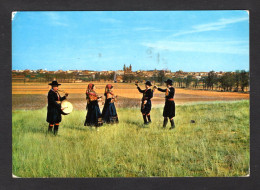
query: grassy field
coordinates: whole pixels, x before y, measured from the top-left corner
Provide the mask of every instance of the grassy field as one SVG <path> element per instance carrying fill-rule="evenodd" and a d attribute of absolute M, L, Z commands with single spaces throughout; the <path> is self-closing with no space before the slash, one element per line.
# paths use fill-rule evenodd
<path fill-rule="evenodd" d="M 46 135 L 47 128 L 46 115 L 46 108 L 35 110 L 13 110 L 12 123 L 13 174 L 22 177 L 149 177 L 153 176 L 164 177 L 203 176 L 245 176 L 249 174 L 249 162 L 250 158 L 249 145 L 249 101 L 214 102 L 176 106 L 175 130 L 169 130 L 169 122 L 166 130 L 162 128 L 162 108 L 153 108 L 151 113 L 152 124 L 148 126 L 143 126 L 142 117 L 139 108 L 119 108 L 118 112 L 120 123 L 116 125 L 105 125 L 97 131 L 93 128 L 83 126 L 86 111 L 80 110 L 75 110 L 69 116 L 64 116 L 60 126 L 59 133 L 56 137 L 50 134 Z M 195 124 L 189 121 L 195 119 Z"/>

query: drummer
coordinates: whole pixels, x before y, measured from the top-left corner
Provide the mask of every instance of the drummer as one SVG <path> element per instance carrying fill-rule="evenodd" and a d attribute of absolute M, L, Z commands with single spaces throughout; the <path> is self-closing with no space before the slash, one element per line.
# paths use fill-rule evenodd
<path fill-rule="evenodd" d="M 48 84 L 52 87 L 48 93 L 48 101 L 47 114 L 47 118 L 46 120 L 49 124 L 48 132 L 52 132 L 52 129 L 55 136 L 56 134 L 57 136 L 59 125 L 59 124 L 61 121 L 62 120 L 61 113 L 64 108 L 61 108 L 61 102 L 67 98 L 68 94 L 69 93 L 65 93 L 65 97 L 64 95 L 62 98 L 58 92 L 58 87 L 60 84 L 56 81 L 51 81 L 53 82 Z M 54 127 L 54 131 L 53 129 Z"/>

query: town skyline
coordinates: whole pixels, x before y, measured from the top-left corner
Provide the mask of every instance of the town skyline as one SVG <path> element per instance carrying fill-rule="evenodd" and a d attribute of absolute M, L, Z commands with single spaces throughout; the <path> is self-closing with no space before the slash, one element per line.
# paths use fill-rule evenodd
<path fill-rule="evenodd" d="M 41 69 L 14 69 L 11 71 L 16 72 L 33 71 L 35 72 L 39 71 L 56 72 L 60 71 L 60 72 L 77 71 L 88 71 L 99 72 L 114 71 L 112 72 L 119 71 L 123 71 L 122 69 L 114 70 L 97 70 L 81 69 L 71 69 L 65 70 L 59 69 L 55 70 Z M 194 72 L 195 73 L 203 72 L 207 73 L 212 71 L 217 72 L 234 72 L 238 71 L 243 70 L 247 72 L 249 72 L 249 68 L 248 70 L 244 69 L 238 69 L 227 71 L 218 70 L 204 71 L 187 71 L 179 69 L 179 70 L 174 71 L 167 69 L 158 69 L 154 68 L 156 69 L 142 70 L 134 70 L 131 72 L 146 71 L 155 71 L 153 70 L 164 71 L 176 72 L 180 71 L 190 73 Z"/>

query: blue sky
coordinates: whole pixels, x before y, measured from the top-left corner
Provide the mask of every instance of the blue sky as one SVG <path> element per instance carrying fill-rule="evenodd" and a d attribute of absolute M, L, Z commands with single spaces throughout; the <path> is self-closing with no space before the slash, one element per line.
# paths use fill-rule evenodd
<path fill-rule="evenodd" d="M 127 66 L 132 65 L 134 71 L 139 70 L 168 69 L 174 72 L 178 70 L 199 72 L 200 71 L 224 71 L 249 70 L 249 16 L 247 12 L 242 10 L 240 11 L 234 11 L 31 11 L 17 12 L 14 17 L 12 23 L 12 70 L 36 69 L 59 70 L 117 70 L 122 69 L 124 64 Z"/>

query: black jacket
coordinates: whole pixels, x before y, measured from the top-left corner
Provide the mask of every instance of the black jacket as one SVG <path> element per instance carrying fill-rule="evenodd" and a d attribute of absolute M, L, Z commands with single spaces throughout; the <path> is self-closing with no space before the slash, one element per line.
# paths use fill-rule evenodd
<path fill-rule="evenodd" d="M 168 90 L 166 89 L 164 89 L 158 88 L 158 91 L 165 92 L 165 104 L 163 112 L 163 117 L 167 117 L 171 118 L 175 117 L 175 104 L 174 100 L 170 100 L 169 102 L 169 99 L 173 99 L 174 97 L 175 91 L 174 87 L 170 87 Z M 169 91 L 167 92 L 165 91 Z"/>
<path fill-rule="evenodd" d="M 48 94 L 48 102 L 47 113 L 47 117 L 46 121 L 49 123 L 57 123 L 61 122 L 61 104 L 59 104 L 55 101 L 62 101 L 66 99 L 66 96 L 62 97 L 60 96 L 58 92 L 57 93 L 55 92 L 51 89 Z"/>
<path fill-rule="evenodd" d="M 153 96 L 153 91 L 150 89 L 141 90 L 140 87 L 137 87 L 138 91 L 141 93 L 143 93 L 143 96 L 142 101 L 146 100 L 150 100 Z"/>
<path fill-rule="evenodd" d="M 141 112 L 144 114 L 148 114 L 150 113 L 152 104 L 151 103 L 151 99 L 153 96 L 153 91 L 150 89 L 141 90 L 138 86 L 137 88 L 140 93 L 143 93 L 141 108 Z M 145 102 L 146 99 L 146 104 Z"/>

